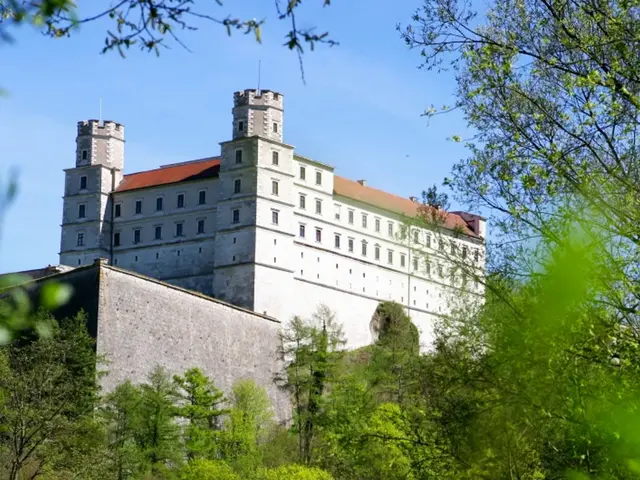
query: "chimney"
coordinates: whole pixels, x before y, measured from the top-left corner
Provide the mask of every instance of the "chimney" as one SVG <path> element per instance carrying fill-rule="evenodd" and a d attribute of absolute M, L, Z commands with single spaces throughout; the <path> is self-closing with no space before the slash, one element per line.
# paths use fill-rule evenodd
<path fill-rule="evenodd" d="M 367 186 L 366 181 L 365 179 L 361 179 L 356 182 L 365 187 Z"/>

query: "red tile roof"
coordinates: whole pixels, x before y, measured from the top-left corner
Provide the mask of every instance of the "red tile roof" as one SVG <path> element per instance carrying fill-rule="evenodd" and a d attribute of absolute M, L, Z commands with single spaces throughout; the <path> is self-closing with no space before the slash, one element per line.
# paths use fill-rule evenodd
<path fill-rule="evenodd" d="M 214 157 L 195 161 L 183 163 L 152 170 L 125 175 L 115 192 L 121 192 L 157 186 L 207 178 L 217 177 L 220 169 L 220 157 Z"/>
<path fill-rule="evenodd" d="M 412 217 L 416 216 L 420 213 L 424 213 L 425 206 L 420 203 L 373 188 L 361 185 L 359 182 L 350 180 L 336 175 L 334 177 L 334 193 L 343 197 L 349 198 L 363 203 L 399 214 Z M 451 229 L 460 229 L 461 232 L 471 236 L 477 237 L 478 235 L 471 230 L 468 225 L 459 215 L 451 213 L 443 212 L 444 216 L 444 227 Z"/>
<path fill-rule="evenodd" d="M 214 157 L 190 162 L 183 163 L 152 170 L 125 175 L 115 192 L 121 192 L 200 179 L 217 177 L 220 169 L 220 157 Z M 412 216 L 418 215 L 424 207 L 420 203 L 363 185 L 357 182 L 335 175 L 334 180 L 334 193 L 369 205 L 403 215 Z M 442 212 L 445 213 L 444 226 L 450 229 L 459 229 L 465 234 L 477 237 L 478 235 L 471 230 L 466 222 L 457 214 Z"/>

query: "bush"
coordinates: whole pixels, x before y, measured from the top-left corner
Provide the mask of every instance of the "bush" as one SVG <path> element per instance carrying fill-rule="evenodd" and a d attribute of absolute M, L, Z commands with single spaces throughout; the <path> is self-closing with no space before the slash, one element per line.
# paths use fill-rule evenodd
<path fill-rule="evenodd" d="M 306 467 L 298 465 L 287 465 L 271 469 L 263 469 L 258 472 L 257 480 L 333 480 L 333 477 L 326 471 L 316 468 Z"/>
<path fill-rule="evenodd" d="M 240 480 L 240 478 L 232 469 L 229 465 L 222 461 L 215 461 L 200 459 L 193 461 L 186 465 L 178 472 L 178 480 Z"/>

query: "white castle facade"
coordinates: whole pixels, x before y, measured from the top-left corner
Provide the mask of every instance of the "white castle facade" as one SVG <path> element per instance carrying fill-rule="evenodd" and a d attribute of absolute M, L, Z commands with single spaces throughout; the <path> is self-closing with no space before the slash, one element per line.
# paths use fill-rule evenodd
<path fill-rule="evenodd" d="M 434 321 L 451 307 L 450 299 L 468 295 L 482 299 L 485 249 L 485 222 L 482 217 L 464 212 L 447 213 L 442 228 L 406 227 L 420 207 L 414 199 L 406 199 L 367 186 L 365 181 L 351 181 L 334 174 L 334 167 L 296 154 L 293 146 L 283 143 L 284 115 L 282 95 L 268 90 L 246 90 L 234 94 L 232 139 L 222 143 L 220 156 L 171 165 L 143 172 L 124 175 L 124 127 L 116 122 L 91 120 L 78 123 L 76 165 L 66 172 L 60 257 L 60 264 L 75 267 L 92 263 L 98 258 L 106 258 L 110 264 L 223 300 L 285 322 L 295 315 L 309 317 L 321 303 L 329 307 L 342 325 L 351 348 L 372 342 L 371 319 L 379 301 L 394 300 L 406 306 L 425 343 L 430 341 Z M 455 262 L 469 268 L 471 276 L 455 274 Z"/>

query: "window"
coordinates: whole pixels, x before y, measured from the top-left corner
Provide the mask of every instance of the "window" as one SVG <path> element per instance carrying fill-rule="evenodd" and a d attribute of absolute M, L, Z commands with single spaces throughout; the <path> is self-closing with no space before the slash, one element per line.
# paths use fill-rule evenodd
<path fill-rule="evenodd" d="M 348 222 L 349 224 L 353 224 L 354 222 L 354 212 L 353 210 L 349 210 L 348 213 Z"/>
<path fill-rule="evenodd" d="M 316 206 L 315 210 L 316 214 L 321 215 L 322 211 L 322 201 L 318 199 L 316 199 L 316 201 L 315 206 Z"/>
<path fill-rule="evenodd" d="M 426 241 L 425 243 L 427 248 L 430 248 L 431 246 L 431 236 L 429 235 L 426 236 Z"/>
<path fill-rule="evenodd" d="M 417 230 L 416 229 L 413 233 L 413 242 L 417 244 L 418 242 L 419 244 L 419 231 Z"/>
<path fill-rule="evenodd" d="M 273 132 L 276 133 L 278 132 L 278 124 L 275 122 L 273 122 Z"/>
<path fill-rule="evenodd" d="M 78 206 L 78 218 L 85 218 L 86 216 L 86 206 L 85 204 L 81 204 L 79 205 Z"/>
<path fill-rule="evenodd" d="M 154 239 L 157 240 L 161 240 L 162 238 L 162 226 L 155 226 L 154 233 Z"/>
<path fill-rule="evenodd" d="M 84 233 L 78 233 L 77 236 L 77 246 L 84 246 Z"/>
<path fill-rule="evenodd" d="M 238 131 L 242 132 L 244 129 L 244 123 L 243 121 L 239 121 L 238 124 Z"/>
<path fill-rule="evenodd" d="M 276 166 L 280 165 L 279 164 L 279 152 L 275 151 L 273 151 L 272 154 L 272 164 Z"/>
<path fill-rule="evenodd" d="M 390 222 L 388 224 L 388 234 L 391 238 L 393 235 L 393 224 L 394 223 Z"/>
<path fill-rule="evenodd" d="M 380 260 L 380 247 L 379 245 L 375 245 L 374 251 L 375 259 L 376 260 Z"/>
<path fill-rule="evenodd" d="M 375 221 L 375 230 L 376 232 L 380 232 L 380 219 L 376 218 Z"/>
<path fill-rule="evenodd" d="M 440 251 L 444 251 L 445 245 L 444 246 L 444 241 L 441 239 L 440 238 L 439 245 L 439 249 Z"/>
<path fill-rule="evenodd" d="M 278 225 L 279 221 L 279 211 L 275 210 L 272 210 L 272 224 L 277 225 Z"/>
<path fill-rule="evenodd" d="M 238 179 L 234 180 L 234 194 L 239 194 L 241 191 L 241 179 Z"/>
<path fill-rule="evenodd" d="M 177 199 L 177 208 L 184 208 L 185 204 L 185 198 L 184 194 L 178 194 Z"/>
<path fill-rule="evenodd" d="M 141 200 L 137 200 L 135 203 L 135 214 L 141 214 L 142 212 L 142 202 Z"/>
<path fill-rule="evenodd" d="M 156 200 L 156 211 L 162 211 L 163 209 L 163 197 L 158 197 Z"/>
<path fill-rule="evenodd" d="M 393 264 L 393 252 L 392 250 L 388 250 L 388 262 L 389 264 Z"/>
<path fill-rule="evenodd" d="M 418 270 L 418 260 L 419 259 L 415 258 L 413 260 L 413 270 L 416 271 Z"/>
<path fill-rule="evenodd" d="M 82 150 L 82 158 L 83 160 L 87 160 L 88 156 L 88 151 L 86 150 Z"/>
<path fill-rule="evenodd" d="M 304 166 L 300 166 L 300 178 L 301 180 L 305 180 L 306 178 L 306 168 Z"/>
<path fill-rule="evenodd" d="M 139 229 L 134 229 L 133 234 L 133 243 L 136 244 L 140 243 L 141 241 L 141 230 Z"/>
<path fill-rule="evenodd" d="M 462 259 L 466 259 L 467 258 L 468 248 L 465 246 L 463 246 L 462 251 Z"/>
<path fill-rule="evenodd" d="M 236 150 L 235 155 L 235 163 L 237 164 L 241 164 L 242 162 L 242 150 Z"/>
<path fill-rule="evenodd" d="M 197 221 L 197 234 L 204 234 L 205 224 L 205 220 L 203 219 Z"/>
<path fill-rule="evenodd" d="M 85 190 L 87 187 L 87 176 L 81 176 L 80 179 L 80 188 L 81 190 Z"/>
<path fill-rule="evenodd" d="M 206 191 L 202 190 L 199 193 L 198 203 L 199 205 L 203 205 L 206 204 Z"/>
<path fill-rule="evenodd" d="M 238 209 L 234 209 L 232 212 L 232 223 L 234 224 L 238 224 L 240 220 L 240 210 Z"/>
<path fill-rule="evenodd" d="M 322 183 L 322 172 L 318 171 L 316 171 L 315 180 L 316 185 L 321 185 Z"/>
<path fill-rule="evenodd" d="M 431 266 L 430 262 L 427 261 L 426 264 L 426 274 L 429 275 L 431 274 Z"/>
<path fill-rule="evenodd" d="M 455 243 L 451 242 L 450 248 L 450 252 L 452 256 L 455 256 L 457 253 L 457 247 Z"/>
<path fill-rule="evenodd" d="M 438 272 L 438 276 L 441 278 L 445 277 L 444 276 L 443 269 L 444 268 L 440 265 L 439 264 L 437 268 Z"/>
<path fill-rule="evenodd" d="M 364 256 L 368 255 L 367 254 L 367 242 L 365 241 L 362 242 L 361 250 L 361 254 Z"/>
<path fill-rule="evenodd" d="M 271 190 L 272 195 L 278 196 L 279 192 L 279 186 L 278 181 L 272 180 L 272 192 Z"/>
<path fill-rule="evenodd" d="M 113 243 L 115 247 L 120 246 L 120 234 L 119 232 L 115 232 L 113 238 Z"/>
<path fill-rule="evenodd" d="M 366 214 L 362 214 L 362 228 L 367 228 L 367 216 Z"/>
<path fill-rule="evenodd" d="M 121 204 L 116 204 L 115 206 L 114 215 L 116 218 L 121 216 Z"/>
<path fill-rule="evenodd" d="M 340 205 L 336 204 L 335 207 L 335 218 L 336 220 L 340 220 L 341 216 Z"/>
<path fill-rule="evenodd" d="M 318 228 L 316 228 L 316 242 L 321 242 L 322 236 L 322 230 Z"/>
<path fill-rule="evenodd" d="M 176 237 L 180 237 L 183 236 L 183 223 L 176 223 Z"/>
<path fill-rule="evenodd" d="M 306 228 L 304 224 L 300 224 L 299 227 L 299 235 L 301 238 L 305 238 Z"/>
<path fill-rule="evenodd" d="M 406 256 L 403 254 L 401 254 L 400 257 L 400 261 L 401 267 L 405 267 L 406 261 Z"/>
<path fill-rule="evenodd" d="M 479 250 L 475 249 L 477 250 L 474 250 L 474 261 L 477 262 L 479 261 Z"/>
<path fill-rule="evenodd" d="M 340 247 L 340 238 L 341 238 L 339 234 L 335 234 L 334 240 L 334 244 L 335 248 L 339 249 Z"/>
<path fill-rule="evenodd" d="M 354 248 L 354 240 L 351 238 L 349 238 L 348 241 L 348 250 L 349 252 L 353 252 Z"/>
<path fill-rule="evenodd" d="M 306 196 L 301 194 L 299 197 L 299 205 L 300 209 L 305 210 L 306 208 Z"/>

